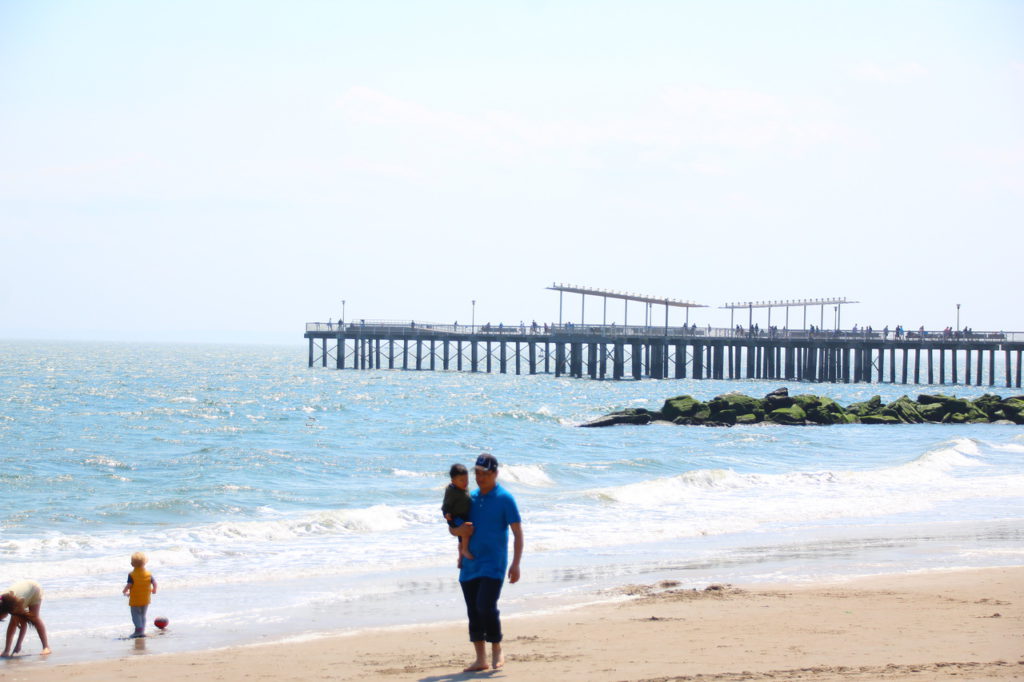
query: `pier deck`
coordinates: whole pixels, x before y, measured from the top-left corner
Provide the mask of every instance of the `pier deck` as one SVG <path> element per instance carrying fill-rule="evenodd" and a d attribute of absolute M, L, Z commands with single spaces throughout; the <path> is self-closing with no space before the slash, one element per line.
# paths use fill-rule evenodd
<path fill-rule="evenodd" d="M 937 332 L 912 332 L 901 338 L 879 332 L 780 330 L 753 334 L 730 328 L 593 325 L 443 325 L 406 321 L 367 321 L 354 324 L 308 322 L 304 336 L 309 342 L 309 365 L 347 369 L 445 370 L 565 376 L 598 379 L 688 378 L 699 379 L 755 379 L 818 382 L 880 382 L 910 384 L 938 384 L 1021 387 L 1024 332 L 973 332 L 968 335 Z"/>

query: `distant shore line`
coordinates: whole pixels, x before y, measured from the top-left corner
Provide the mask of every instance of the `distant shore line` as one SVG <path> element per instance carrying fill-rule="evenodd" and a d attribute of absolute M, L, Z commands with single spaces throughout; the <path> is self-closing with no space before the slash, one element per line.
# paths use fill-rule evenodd
<path fill-rule="evenodd" d="M 964 424 L 987 423 L 1017 425 L 1024 424 L 1024 395 L 1004 398 L 994 394 L 986 394 L 972 400 L 939 394 L 921 394 L 914 400 L 905 395 L 887 404 L 877 394 L 868 400 L 854 403 L 844 407 L 831 398 L 809 394 L 790 396 L 787 388 L 780 388 L 759 399 L 735 392 L 720 395 L 706 402 L 684 395 L 668 398 L 660 409 L 630 408 L 610 413 L 579 426 L 584 427 L 601 427 L 619 425 L 644 425 L 654 423 L 669 423 L 677 425 L 724 427 L 765 423 L 778 425 L 901 424 L 943 423 Z"/>

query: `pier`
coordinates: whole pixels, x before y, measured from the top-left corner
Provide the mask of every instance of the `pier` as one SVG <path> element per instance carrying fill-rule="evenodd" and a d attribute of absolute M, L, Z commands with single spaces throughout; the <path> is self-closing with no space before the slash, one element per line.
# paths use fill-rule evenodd
<path fill-rule="evenodd" d="M 385 320 L 307 323 L 305 337 L 309 344 L 309 366 L 360 369 L 446 370 L 493 373 L 540 374 L 596 379 L 756 379 L 811 382 L 937 384 L 1021 387 L 1024 332 L 929 331 L 841 329 L 842 306 L 858 303 L 843 297 L 735 302 L 719 306 L 730 311 L 730 328 L 700 327 L 689 322 L 690 309 L 710 307 L 693 301 L 554 283 L 548 289 L 559 293 L 557 324 L 475 325 L 475 299 L 471 325 Z M 564 295 L 580 295 L 580 324 L 564 321 Z M 587 297 L 601 302 L 601 324 L 586 324 Z M 622 325 L 608 322 L 608 302 L 623 302 Z M 629 326 L 629 303 L 643 305 L 643 324 Z M 768 328 L 762 331 L 753 320 L 754 309 L 767 311 Z M 790 312 L 802 312 L 801 330 L 790 329 Z M 685 311 L 683 325 L 670 325 L 672 309 Z M 772 310 L 784 310 L 783 328 L 772 326 Z M 747 312 L 747 325 L 735 325 L 737 311 Z M 656 321 L 655 307 L 664 307 L 664 316 Z M 825 330 L 827 309 L 833 329 Z"/>
<path fill-rule="evenodd" d="M 788 330 L 752 331 L 748 329 L 684 326 L 551 324 L 547 325 L 450 325 L 408 321 L 373 320 L 356 323 L 307 323 L 304 336 L 308 341 L 309 365 L 345 369 L 443 370 L 491 373 L 544 374 L 581 378 L 623 380 L 658 379 L 756 379 L 813 382 L 863 382 L 1021 387 L 1024 332 L 911 332 L 896 339 L 893 332 L 840 330 Z"/>

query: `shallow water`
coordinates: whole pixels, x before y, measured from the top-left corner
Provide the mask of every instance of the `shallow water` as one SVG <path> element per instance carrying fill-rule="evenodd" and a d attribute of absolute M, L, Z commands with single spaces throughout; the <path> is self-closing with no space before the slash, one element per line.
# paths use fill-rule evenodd
<path fill-rule="evenodd" d="M 734 389 L 759 397 L 780 383 L 676 380 L 617 382 L 444 372 L 346 371 L 306 367 L 305 347 L 20 343 L 0 343 L 0 548 L 0 583 L 33 577 L 46 588 L 44 614 L 61 661 L 227 645 L 382 625 L 462 619 L 454 567 L 455 545 L 438 516 L 451 462 L 471 463 L 478 451 L 492 451 L 503 464 L 500 479 L 520 501 L 527 546 L 523 582 L 505 588 L 502 611 L 511 614 L 586 600 L 615 585 L 671 578 L 696 586 L 710 582 L 790 582 L 874 573 L 1021 564 L 1024 554 L 1024 428 L 998 425 L 956 425 L 702 428 L 661 426 L 578 429 L 575 424 L 627 405 L 657 408 L 666 397 L 688 393 L 703 400 Z M 171 619 L 169 634 L 139 643 L 119 641 L 132 627 L 121 591 L 136 550 L 146 551 L 160 587 L 149 613 Z M 940 387 L 790 384 L 791 392 L 824 393 L 844 404 L 879 394 L 887 400 Z M 986 391 L 972 386 L 944 392 L 973 397 Z"/>

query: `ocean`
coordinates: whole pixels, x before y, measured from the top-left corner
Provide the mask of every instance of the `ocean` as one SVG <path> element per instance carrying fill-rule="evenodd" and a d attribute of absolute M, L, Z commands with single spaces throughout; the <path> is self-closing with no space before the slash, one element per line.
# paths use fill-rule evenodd
<path fill-rule="evenodd" d="M 455 567 L 457 548 L 439 514 L 449 466 L 491 451 L 502 464 L 499 479 L 519 500 L 526 545 L 521 582 L 505 587 L 501 605 L 505 618 L 618 597 L 621 586 L 674 580 L 695 589 L 713 583 L 797 583 L 867 575 L 1024 564 L 1024 426 L 950 425 L 713 428 L 661 426 L 578 429 L 578 423 L 626 406 L 659 407 L 665 398 L 687 393 L 703 400 L 731 390 L 762 397 L 780 382 L 684 380 L 603 382 L 548 376 L 307 368 L 305 343 L 292 346 L 159 345 L 6 341 L 0 348 L 0 587 L 25 577 L 39 581 L 46 592 L 42 612 L 59 662 L 292 640 L 380 627 L 464 620 Z M 159 587 L 148 615 L 170 618 L 168 632 L 139 642 L 123 639 L 133 630 L 123 589 L 134 551 L 145 551 Z M 1011 388 L 792 383 L 789 390 L 828 395 L 844 405 L 877 394 L 889 401 L 905 393 L 1014 394 Z M 38 640 L 30 633 L 25 651 L 38 652 Z"/>

